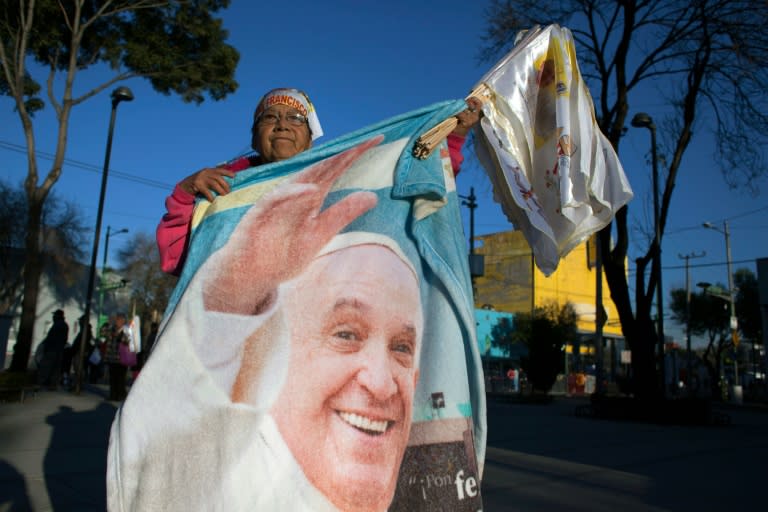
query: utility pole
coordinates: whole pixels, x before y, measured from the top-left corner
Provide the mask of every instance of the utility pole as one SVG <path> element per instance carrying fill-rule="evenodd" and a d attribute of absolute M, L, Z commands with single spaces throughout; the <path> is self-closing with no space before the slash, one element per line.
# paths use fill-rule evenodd
<path fill-rule="evenodd" d="M 678 258 L 685 259 L 685 267 L 686 277 L 685 281 L 686 285 L 686 339 L 687 364 L 686 369 L 686 388 L 690 397 L 691 395 L 691 383 L 693 378 L 692 369 L 691 331 L 691 325 L 690 318 L 691 312 L 690 308 L 691 300 L 690 274 L 689 269 L 689 260 L 692 258 L 699 258 L 705 256 L 706 252 L 703 251 L 701 254 L 692 253 L 684 255 L 678 254 Z"/>
<path fill-rule="evenodd" d="M 484 256 L 475 254 L 474 239 L 474 211 L 478 205 L 474 191 L 474 187 L 470 187 L 470 194 L 467 196 L 458 195 L 459 198 L 462 199 L 461 204 L 468 207 L 470 213 L 469 256 L 469 265 L 470 275 L 472 283 L 473 295 L 476 294 L 475 283 L 475 278 L 484 275 Z"/>
<path fill-rule="evenodd" d="M 470 255 L 474 254 L 474 211 L 477 207 L 476 197 L 474 193 L 474 187 L 470 187 L 470 192 L 469 196 L 459 196 L 463 199 L 462 204 L 468 207 L 470 214 L 470 232 L 469 239 L 470 251 Z"/>
<path fill-rule="evenodd" d="M 738 370 L 738 323 L 735 308 L 735 295 L 733 275 L 730 236 L 728 221 L 726 219 L 723 223 L 726 248 L 727 265 L 730 309 L 730 319 L 731 337 L 734 348 L 734 372 L 735 388 L 740 388 L 740 384 Z"/>
<path fill-rule="evenodd" d="M 735 403 L 741 403 L 741 387 L 739 382 L 738 363 L 738 347 L 739 341 L 738 326 L 738 322 L 735 310 L 735 302 L 736 298 L 735 294 L 733 276 L 729 225 L 727 220 L 723 220 L 723 230 L 719 229 L 709 222 L 702 223 L 703 227 L 717 231 L 724 235 L 725 239 L 728 280 L 728 294 L 725 299 L 730 303 L 730 320 L 731 338 L 734 349 L 734 384 L 733 395 Z"/>

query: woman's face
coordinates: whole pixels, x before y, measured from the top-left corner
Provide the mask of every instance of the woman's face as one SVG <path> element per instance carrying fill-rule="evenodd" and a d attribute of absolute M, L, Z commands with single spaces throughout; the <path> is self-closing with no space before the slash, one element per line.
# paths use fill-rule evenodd
<path fill-rule="evenodd" d="M 300 113 L 295 109 L 286 105 L 273 105 L 259 115 L 268 114 L 278 116 L 278 121 L 272 124 L 261 121 L 256 116 L 252 134 L 252 146 L 266 162 L 273 162 L 288 159 L 310 148 L 312 144 L 310 131 L 307 122 L 297 125 L 292 124 L 285 116 Z"/>

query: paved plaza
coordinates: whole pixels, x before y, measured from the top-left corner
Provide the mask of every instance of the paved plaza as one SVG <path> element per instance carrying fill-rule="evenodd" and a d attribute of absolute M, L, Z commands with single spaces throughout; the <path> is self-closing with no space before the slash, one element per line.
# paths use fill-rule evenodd
<path fill-rule="evenodd" d="M 560 397 L 548 404 L 536 405 L 489 400 L 489 440 L 482 488 L 485 512 L 506 511 L 674 511 L 765 510 L 768 479 L 768 411 L 746 406 L 718 409 L 730 415 L 731 425 L 689 427 L 602 420 L 575 416 L 574 410 L 586 400 Z M 110 426 L 117 404 L 105 400 L 105 388 L 88 386 L 80 395 L 64 392 L 41 391 L 22 402 L 0 403 L 0 511 L 103 511 L 105 507 L 105 457 Z"/>
<path fill-rule="evenodd" d="M 716 412 L 728 414 L 730 426 L 683 426 L 602 420 L 575 416 L 574 409 L 587 400 L 559 398 L 546 405 L 507 404 L 493 401 L 489 403 L 489 438 L 483 485 L 485 511 L 602 511 L 606 512 L 675 511 L 685 512 L 766 510 L 768 475 L 768 412 L 761 408 L 724 406 L 715 408 Z"/>

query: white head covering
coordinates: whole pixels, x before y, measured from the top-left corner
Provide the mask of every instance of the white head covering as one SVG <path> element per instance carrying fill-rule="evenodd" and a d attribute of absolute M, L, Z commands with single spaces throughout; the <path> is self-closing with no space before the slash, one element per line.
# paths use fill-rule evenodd
<path fill-rule="evenodd" d="M 307 118 L 312 140 L 319 138 L 323 133 L 315 108 L 306 93 L 298 89 L 292 88 L 276 88 L 266 93 L 259 102 L 255 114 L 257 116 L 271 106 L 281 104 L 294 108 Z"/>
<path fill-rule="evenodd" d="M 397 256 L 413 274 L 417 283 L 420 283 L 419 275 L 414 265 L 406 255 L 395 240 L 385 235 L 377 233 L 364 231 L 352 231 L 337 234 L 333 239 L 320 250 L 316 257 L 323 256 L 344 249 L 355 246 L 368 245 L 379 245 L 387 248 Z"/>

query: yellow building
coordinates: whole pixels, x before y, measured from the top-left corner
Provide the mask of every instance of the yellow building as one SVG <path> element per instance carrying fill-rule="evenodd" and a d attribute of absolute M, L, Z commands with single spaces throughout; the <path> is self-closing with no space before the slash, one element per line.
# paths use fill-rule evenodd
<path fill-rule="evenodd" d="M 581 338 L 576 340 L 576 350 L 571 364 L 584 368 L 594 363 L 595 346 L 594 341 L 595 334 L 596 276 L 594 264 L 594 248 L 590 242 L 579 245 L 560 261 L 556 271 L 548 277 L 535 267 L 530 246 L 520 230 L 475 236 L 475 252 L 484 256 L 484 275 L 474 278 L 475 298 L 475 308 L 513 313 L 530 313 L 535 308 L 554 303 L 561 307 L 568 303 L 572 304 L 578 316 L 577 325 Z M 607 283 L 603 277 L 602 286 L 603 307 L 607 318 L 603 328 L 604 368 L 608 375 L 615 375 L 620 363 L 620 351 L 624 345 L 617 311 L 611 299 Z M 516 366 L 513 360 L 485 367 L 493 373 L 506 372 L 508 367 Z"/>
<path fill-rule="evenodd" d="M 484 256 L 484 275 L 475 279 L 475 306 L 479 308 L 491 306 L 494 310 L 515 313 L 530 312 L 535 308 L 554 302 L 561 307 L 570 301 L 579 316 L 578 327 L 582 333 L 595 333 L 595 313 L 596 279 L 593 256 L 588 258 L 588 243 L 579 245 L 560 261 L 557 270 L 548 277 L 535 267 L 530 247 L 520 231 L 508 231 L 475 237 L 480 246 L 475 248 L 475 252 Z M 603 307 L 607 315 L 607 321 L 602 329 L 605 336 L 622 336 L 617 312 L 611 300 L 607 282 L 603 278 Z"/>

